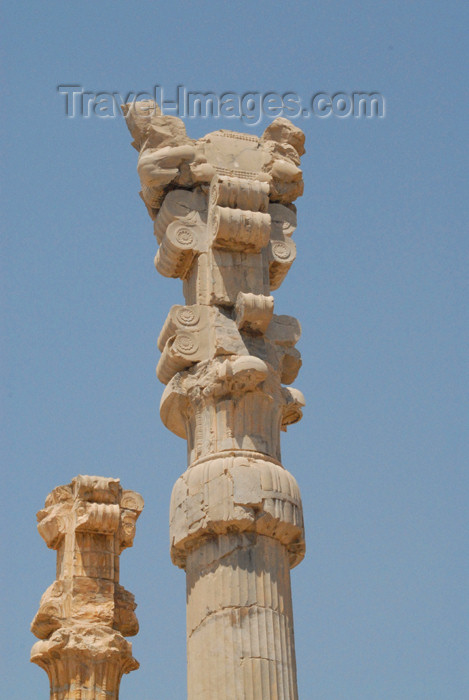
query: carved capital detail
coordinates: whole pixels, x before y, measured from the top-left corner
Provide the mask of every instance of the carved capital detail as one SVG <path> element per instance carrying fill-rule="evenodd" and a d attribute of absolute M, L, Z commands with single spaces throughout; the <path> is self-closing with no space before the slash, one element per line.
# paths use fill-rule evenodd
<path fill-rule="evenodd" d="M 154 221 L 154 231 L 159 247 L 154 264 L 162 275 L 182 278 L 185 304 L 172 306 L 157 341 L 161 355 L 155 372 L 165 386 L 159 410 L 164 424 L 177 435 L 187 440 L 189 472 L 202 460 L 210 460 L 210 455 L 252 452 L 261 460 L 272 460 L 269 473 L 277 473 L 280 456 L 280 433 L 301 419 L 305 401 L 299 389 L 289 387 L 295 380 L 301 366 L 301 356 L 296 346 L 302 331 L 296 318 L 274 313 L 274 299 L 270 292 L 279 288 L 296 258 L 296 246 L 292 239 L 297 223 L 295 199 L 303 193 L 300 159 L 304 152 L 304 135 L 294 124 L 283 118 L 271 122 L 261 137 L 224 130 L 212 132 L 197 140 L 189 139 L 181 120 L 162 115 L 155 103 L 148 102 L 125 106 L 124 112 L 139 155 L 138 167 L 144 200 Z M 222 490 L 230 504 L 224 527 L 212 513 L 213 501 L 204 493 L 205 523 L 217 522 L 214 528 L 233 527 L 237 505 L 230 489 L 237 481 L 229 469 Z M 254 518 L 257 528 L 269 521 L 265 503 Z M 255 480 L 262 469 L 252 460 L 248 478 Z M 173 544 L 174 558 L 180 562 L 180 545 Z M 199 525 L 198 531 L 210 534 L 212 525 Z M 280 522 L 289 523 L 286 505 Z M 193 510 L 195 501 L 187 496 L 187 507 Z M 279 480 L 286 487 L 285 504 L 290 481 Z M 49 536 L 59 538 L 59 526 Z M 178 528 L 182 527 L 179 515 L 175 515 Z M 211 478 L 204 466 L 205 477 Z"/>
<path fill-rule="evenodd" d="M 168 429 L 187 441 L 187 469 L 173 487 L 170 515 L 171 555 L 173 563 L 187 571 L 188 699 L 193 700 L 256 696 L 257 700 L 297 699 L 289 568 L 301 562 L 305 548 L 301 498 L 295 478 L 281 465 L 280 434 L 301 419 L 305 402 L 302 392 L 291 386 L 301 368 L 301 355 L 296 346 L 302 331 L 295 317 L 275 314 L 272 290 L 279 289 L 297 256 L 293 236 L 297 224 L 294 200 L 304 192 L 300 159 L 304 152 L 304 133 L 283 117 L 270 123 L 261 136 L 221 130 L 190 140 L 180 119 L 163 116 L 154 102 L 125 105 L 124 112 L 139 155 L 138 166 L 143 198 L 154 224 L 154 231 L 159 248 L 154 262 L 161 275 L 182 279 L 184 304 L 171 307 L 157 342 L 161 355 L 155 373 L 164 386 L 159 415 Z M 53 543 L 60 541 L 60 520 L 47 533 Z M 124 616 L 131 622 L 131 603 Z"/>
<path fill-rule="evenodd" d="M 106 691 L 110 698 L 117 698 L 121 675 L 139 667 L 132 655 L 131 644 L 123 638 L 138 633 L 134 596 L 119 585 L 118 557 L 123 549 L 132 545 L 135 532 L 135 523 L 143 508 L 143 500 L 139 493 L 122 489 L 118 479 L 79 475 L 70 484 L 55 488 L 46 499 L 45 508 L 38 512 L 38 529 L 48 546 L 57 550 L 57 579 L 42 596 L 39 609 L 31 625 L 32 632 L 42 641 L 35 644 L 30 658 L 48 672 L 51 685 L 51 697 L 63 700 L 74 697 L 75 688 L 83 688 L 90 700 L 101 697 L 100 693 Z"/>
<path fill-rule="evenodd" d="M 173 489 L 170 512 L 171 555 L 174 563 L 184 569 L 188 553 L 205 539 L 230 532 L 254 532 L 279 539 L 289 551 L 290 566 L 296 566 L 304 556 L 304 533 L 301 501 L 299 489 L 294 477 L 277 462 L 255 452 L 220 453 L 194 463 L 177 481 Z"/>

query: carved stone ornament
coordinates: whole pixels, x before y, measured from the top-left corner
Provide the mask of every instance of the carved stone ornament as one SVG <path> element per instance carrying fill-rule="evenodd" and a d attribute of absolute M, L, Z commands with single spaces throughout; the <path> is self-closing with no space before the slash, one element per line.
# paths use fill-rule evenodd
<path fill-rule="evenodd" d="M 298 484 L 281 463 L 280 432 L 301 419 L 305 399 L 299 390 L 291 387 L 301 366 L 301 356 L 295 346 L 301 335 L 300 325 L 294 317 L 275 314 L 272 292 L 282 284 L 297 255 L 292 237 L 297 223 L 294 200 L 304 192 L 300 160 L 304 152 L 304 133 L 286 119 L 277 119 L 259 136 L 220 130 L 195 140 L 188 137 L 182 120 L 162 115 L 156 103 L 149 101 L 126 105 L 123 110 L 139 156 L 137 169 L 141 180 L 141 196 L 152 220 L 158 247 L 154 265 L 162 275 L 182 279 L 185 304 L 171 307 L 157 342 L 161 353 L 156 375 L 165 386 L 160 407 L 161 419 L 170 430 L 187 441 L 188 468 L 174 485 L 170 511 L 171 556 L 174 563 L 187 571 L 188 700 L 295 700 L 297 695 L 290 580 L 290 569 L 302 560 L 305 549 L 302 507 Z"/>
<path fill-rule="evenodd" d="M 138 633 L 134 596 L 119 585 L 119 556 L 123 549 L 132 546 L 136 522 L 143 508 L 143 499 L 137 492 L 122 490 L 118 479 L 90 476 L 76 476 L 69 485 L 56 487 L 47 497 L 44 508 L 37 513 L 39 532 L 49 548 L 57 550 L 57 578 L 42 596 L 39 609 L 31 625 L 31 631 L 41 640 L 32 647 L 31 660 L 43 668 L 49 676 L 51 700 L 100 700 L 117 699 L 122 675 L 138 668 L 139 664 L 132 656 L 132 645 L 124 638 Z"/>

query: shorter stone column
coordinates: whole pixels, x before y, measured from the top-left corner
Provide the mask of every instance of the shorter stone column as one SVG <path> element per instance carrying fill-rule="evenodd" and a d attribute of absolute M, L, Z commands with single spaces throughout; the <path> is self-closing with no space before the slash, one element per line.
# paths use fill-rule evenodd
<path fill-rule="evenodd" d="M 140 664 L 132 657 L 132 645 L 123 637 L 135 635 L 138 631 L 138 622 L 134 612 L 136 605 L 132 594 L 119 585 L 119 556 L 124 548 L 132 546 L 135 532 L 135 523 L 143 508 L 143 499 L 138 493 L 121 489 L 119 479 L 80 475 L 73 479 L 70 485 L 56 487 L 46 499 L 45 508 L 37 513 L 39 531 L 49 548 L 57 550 L 57 568 L 56 581 L 45 591 L 30 630 L 41 640 L 32 647 L 31 660 L 43 668 L 50 678 L 50 700 L 118 700 L 121 675 L 138 668 Z"/>

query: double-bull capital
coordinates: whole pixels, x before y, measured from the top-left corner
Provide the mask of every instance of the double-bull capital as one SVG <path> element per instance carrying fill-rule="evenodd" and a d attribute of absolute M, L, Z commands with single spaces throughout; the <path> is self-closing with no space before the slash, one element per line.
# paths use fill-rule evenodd
<path fill-rule="evenodd" d="M 138 164 L 142 198 L 151 217 L 158 246 L 154 266 L 164 276 L 182 279 L 185 304 L 171 307 L 158 339 L 159 358 L 156 375 L 165 386 L 159 411 L 166 427 L 188 442 L 188 468 L 175 484 L 171 501 L 170 528 L 172 560 L 187 573 L 188 688 L 190 700 L 267 700 L 277 696 L 289 700 L 297 698 L 289 569 L 304 557 L 304 532 L 300 494 L 295 479 L 281 465 L 280 432 L 301 418 L 305 399 L 298 389 L 291 387 L 301 366 L 301 355 L 295 346 L 301 335 L 300 323 L 292 316 L 275 314 L 273 292 L 281 285 L 295 259 L 296 198 L 304 191 L 299 159 L 304 152 L 304 134 L 287 119 L 276 119 L 260 137 L 220 129 L 197 140 L 188 137 L 182 120 L 162 114 L 154 102 L 125 105 L 124 112 L 139 155 Z"/>

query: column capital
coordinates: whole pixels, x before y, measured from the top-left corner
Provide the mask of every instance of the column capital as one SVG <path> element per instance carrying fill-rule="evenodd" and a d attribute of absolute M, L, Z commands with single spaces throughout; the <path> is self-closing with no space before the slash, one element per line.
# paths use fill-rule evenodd
<path fill-rule="evenodd" d="M 173 563 L 187 571 L 188 700 L 271 699 L 274 695 L 289 700 L 297 699 L 289 570 L 303 559 L 305 547 L 301 499 L 297 483 L 281 464 L 280 433 L 301 419 L 305 401 L 301 391 L 292 386 L 301 366 L 301 354 L 295 346 L 301 335 L 300 323 L 293 317 L 276 313 L 273 291 L 279 288 L 295 261 L 296 198 L 304 192 L 300 159 L 304 152 L 304 133 L 283 117 L 272 122 L 261 136 L 224 130 L 215 131 L 197 139 L 189 139 L 181 119 L 162 115 L 155 102 L 127 104 L 123 110 L 137 150 L 141 195 L 152 220 L 158 247 L 154 266 L 164 276 L 182 279 L 185 304 L 172 307 L 157 341 L 161 356 L 155 373 L 165 386 L 159 412 L 167 428 L 187 441 L 188 467 L 173 488 L 170 513 L 171 556 Z"/>
<path fill-rule="evenodd" d="M 47 497 L 44 508 L 37 513 L 39 532 L 49 547 L 57 550 L 57 578 L 42 596 L 39 609 L 31 625 L 31 631 L 41 640 L 32 647 L 31 660 L 45 669 L 49 676 L 52 700 L 71 700 L 81 688 L 83 698 L 91 700 L 99 698 L 117 698 L 121 675 L 139 667 L 132 655 L 132 645 L 123 638 L 138 633 L 134 596 L 119 584 L 119 555 L 124 548 L 132 546 L 136 522 L 143 508 L 143 499 L 138 493 L 122 489 L 119 479 L 79 475 L 69 485 L 56 487 Z"/>

